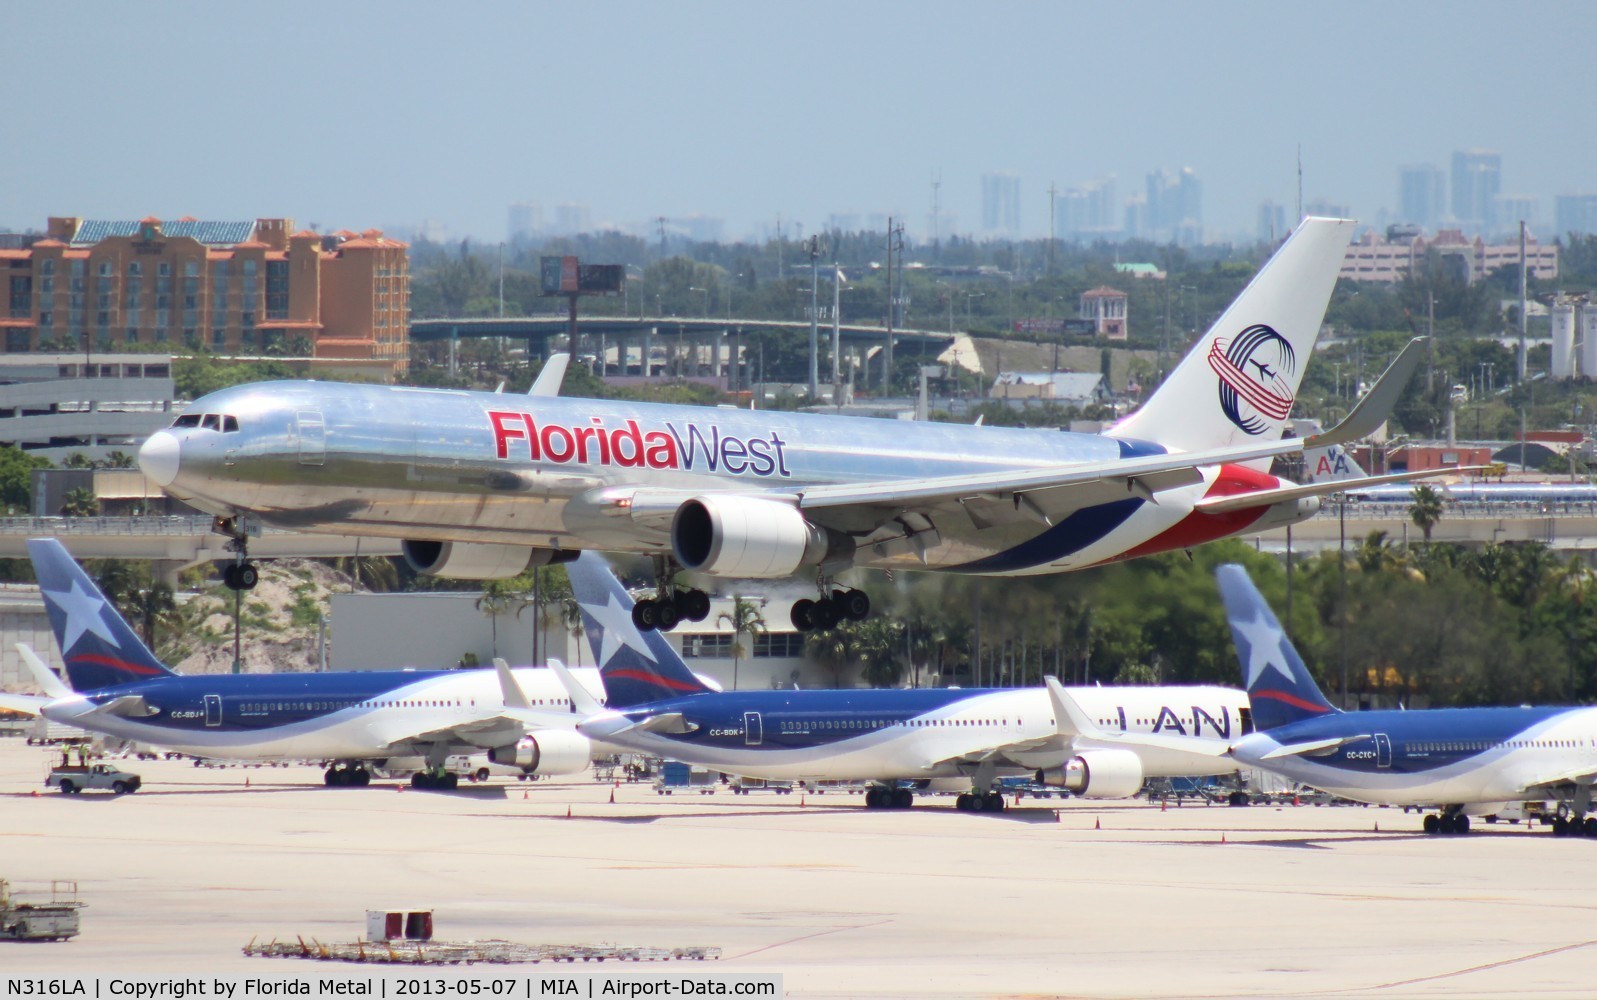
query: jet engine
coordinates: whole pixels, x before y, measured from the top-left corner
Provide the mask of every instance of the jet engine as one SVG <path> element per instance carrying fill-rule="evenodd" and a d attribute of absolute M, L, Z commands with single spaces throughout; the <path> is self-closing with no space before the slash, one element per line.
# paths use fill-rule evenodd
<path fill-rule="evenodd" d="M 512 578 L 532 567 L 570 561 L 580 555 L 577 551 L 505 545 L 426 540 L 404 540 L 402 544 L 402 552 L 407 562 L 416 572 L 441 577 L 479 580 Z"/>
<path fill-rule="evenodd" d="M 852 538 L 809 522 L 792 503 L 760 497 L 720 494 L 696 497 L 680 505 L 674 516 L 671 531 L 673 551 L 682 568 L 718 576 L 745 578 L 784 578 L 801 568 L 852 556 Z"/>
<path fill-rule="evenodd" d="M 1144 780 L 1142 762 L 1136 754 L 1126 750 L 1108 749 L 1087 751 L 1066 761 L 1061 769 L 1039 771 L 1036 779 L 1039 783 L 1055 787 L 1062 787 L 1075 794 L 1087 798 L 1123 798 L 1135 795 L 1140 789 Z"/>
<path fill-rule="evenodd" d="M 592 755 L 591 741 L 579 733 L 563 730 L 545 730 L 524 738 L 515 745 L 490 748 L 488 756 L 493 763 L 520 768 L 529 774 L 542 775 L 564 775 L 582 773 L 590 767 Z"/>

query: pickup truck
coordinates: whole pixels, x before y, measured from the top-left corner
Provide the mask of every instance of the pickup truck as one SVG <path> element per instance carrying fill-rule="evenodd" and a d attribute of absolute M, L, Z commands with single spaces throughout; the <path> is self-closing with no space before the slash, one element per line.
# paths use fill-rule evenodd
<path fill-rule="evenodd" d="M 122 771 L 110 764 L 99 763 L 91 765 L 60 765 L 52 768 L 45 781 L 46 787 L 55 787 L 65 794 L 79 793 L 87 788 L 107 789 L 118 795 L 137 791 L 141 784 L 140 776 Z"/>

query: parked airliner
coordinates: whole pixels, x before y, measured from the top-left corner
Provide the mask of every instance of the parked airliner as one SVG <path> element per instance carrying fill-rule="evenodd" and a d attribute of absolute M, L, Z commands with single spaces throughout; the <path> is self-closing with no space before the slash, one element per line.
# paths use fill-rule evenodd
<path fill-rule="evenodd" d="M 1597 707 L 1540 707 L 1392 710 L 1345 713 L 1330 705 L 1269 607 L 1241 566 L 1225 565 L 1217 572 L 1257 730 L 1232 742 L 1231 753 L 1238 763 L 1276 772 L 1292 780 L 1359 802 L 1440 807 L 1423 821 L 1426 833 L 1468 833 L 1470 814 L 1495 813 L 1503 803 L 1535 797 L 1561 800 L 1553 826 L 1555 834 L 1597 837 L 1597 817 L 1589 816 L 1592 782 L 1597 776 Z"/>
<path fill-rule="evenodd" d="M 487 752 L 494 762 L 518 767 L 530 775 L 572 774 L 589 769 L 592 753 L 590 740 L 574 730 L 566 688 L 549 669 L 485 669 L 446 671 L 370 671 L 252 675 L 177 675 L 153 655 L 59 541 L 39 538 L 26 543 L 66 669 L 66 683 L 19 643 L 45 695 L 0 694 L 0 706 L 120 739 L 149 744 L 202 757 L 239 760 L 330 759 L 324 778 L 328 785 L 366 785 L 370 779 L 367 764 L 398 767 L 408 758 L 419 764 L 411 784 L 425 788 L 454 788 L 457 777 L 443 768 L 449 755 Z M 576 683 L 587 692 L 603 691 L 595 670 L 575 671 Z"/>
<path fill-rule="evenodd" d="M 586 553 L 567 567 L 608 700 L 604 708 L 581 686 L 571 690 L 573 705 L 584 716 L 577 729 L 600 742 L 744 776 L 796 780 L 870 780 L 866 803 L 871 808 L 906 808 L 915 794 L 898 782 L 942 778 L 968 778 L 972 789 L 956 799 L 962 811 L 1003 810 L 1005 803 L 995 786 L 1000 776 L 1036 774 L 1041 781 L 1095 799 L 1135 795 L 1146 777 L 1227 773 L 1235 767 L 1222 751 L 1248 728 L 1244 694 L 1240 690 L 1208 686 L 987 689 L 713 691 L 691 672 L 662 635 L 636 628 L 631 615 L 633 601 L 598 554 Z M 1084 734 L 1055 708 L 1059 697 L 1068 702 L 1070 713 L 1092 719 L 1093 735 Z M 1139 746 L 1127 749 L 1119 740 L 1126 731 L 1144 734 Z M 1186 740 L 1203 745 L 1203 752 L 1192 752 Z"/>
<path fill-rule="evenodd" d="M 796 602 L 792 620 L 801 631 L 869 614 L 867 595 L 831 584 L 836 575 L 852 567 L 923 569 L 989 575 L 1056 573 L 1295 523 L 1316 513 L 1324 485 L 1296 485 L 1267 474 L 1272 457 L 1368 434 L 1382 422 L 1419 358 L 1408 350 L 1341 425 L 1315 439 L 1281 439 L 1354 224 L 1345 220 L 1307 218 L 1144 405 L 1103 435 L 558 397 L 558 379 L 540 379 L 529 395 L 299 381 L 232 386 L 196 400 L 139 450 L 141 469 L 171 495 L 215 515 L 241 557 L 228 582 L 247 588 L 255 576 L 246 559 L 249 532 L 263 522 L 299 530 L 398 538 L 418 571 L 473 580 L 503 577 L 589 549 L 655 555 L 658 596 L 637 603 L 637 625 L 646 630 L 704 618 L 710 603 L 703 591 L 676 586 L 679 570 L 730 578 L 780 578 L 814 573 L 819 599 Z"/>

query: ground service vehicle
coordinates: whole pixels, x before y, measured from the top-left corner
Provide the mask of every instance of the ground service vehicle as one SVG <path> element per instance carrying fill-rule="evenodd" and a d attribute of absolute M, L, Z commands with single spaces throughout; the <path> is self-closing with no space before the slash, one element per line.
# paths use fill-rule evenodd
<path fill-rule="evenodd" d="M 122 771 L 111 764 L 99 763 L 91 765 L 59 765 L 53 768 L 45 780 L 46 787 L 58 788 L 65 794 L 79 793 L 85 789 L 105 789 L 119 795 L 137 791 L 141 785 L 140 775 Z"/>

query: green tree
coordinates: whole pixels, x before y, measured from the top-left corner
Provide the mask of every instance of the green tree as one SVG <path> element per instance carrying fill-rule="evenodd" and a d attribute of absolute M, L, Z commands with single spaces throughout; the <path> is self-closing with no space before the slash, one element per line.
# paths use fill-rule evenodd
<path fill-rule="evenodd" d="M 7 514 L 26 513 L 31 505 L 31 474 L 33 470 L 51 467 L 48 460 L 31 455 L 12 445 L 0 445 L 0 504 Z"/>
<path fill-rule="evenodd" d="M 100 511 L 99 499 L 92 489 L 85 487 L 79 487 L 67 491 L 64 496 L 60 514 L 66 517 L 94 517 L 99 515 Z"/>
<path fill-rule="evenodd" d="M 528 603 L 522 580 L 518 577 L 514 578 L 485 581 L 480 595 L 474 602 L 475 607 L 490 618 L 492 656 L 497 658 L 499 654 L 497 643 L 497 623 L 500 615 L 513 609 L 518 611 Z"/>
<path fill-rule="evenodd" d="M 749 600 L 740 595 L 734 594 L 732 609 L 728 612 L 721 612 L 717 617 L 717 624 L 724 622 L 730 625 L 733 631 L 733 641 L 731 647 L 734 668 L 732 690 L 738 690 L 738 674 L 740 657 L 746 652 L 741 637 L 746 634 L 752 637 L 767 630 L 767 624 L 762 612 L 762 606 L 760 602 Z"/>

